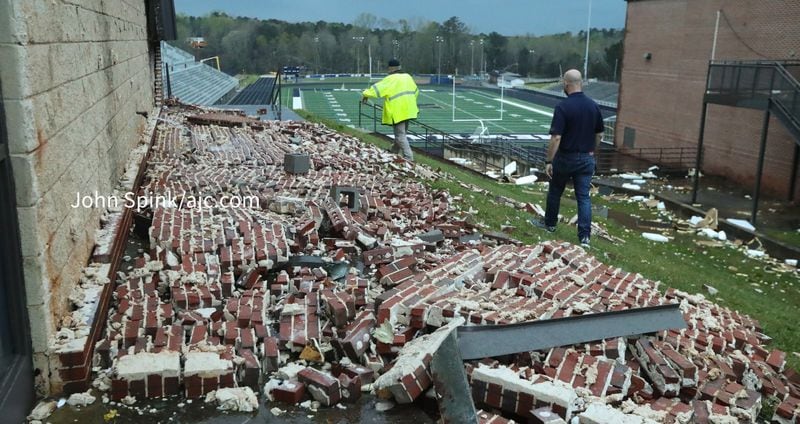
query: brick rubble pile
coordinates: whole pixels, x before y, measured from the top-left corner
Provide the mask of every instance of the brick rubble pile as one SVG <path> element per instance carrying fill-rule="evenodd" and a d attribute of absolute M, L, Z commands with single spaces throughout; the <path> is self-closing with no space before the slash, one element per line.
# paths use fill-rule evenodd
<path fill-rule="evenodd" d="M 176 203 L 203 196 L 253 196 L 259 205 L 236 208 L 176 208 L 169 204 L 148 205 L 148 246 L 117 279 L 104 332 L 97 337 L 94 364 L 102 369 L 95 382 L 113 401 L 174 396 L 219 398 L 221 388 L 248 387 L 263 401 L 298 404 L 312 400 L 322 407 L 354 402 L 366 391 L 402 403 L 412 402 L 434 387 L 429 366 L 439 328 L 465 321 L 466 325 L 506 324 L 679 302 L 689 328 L 629 339 L 613 339 L 514 355 L 513 360 L 486 359 L 464 363 L 481 422 L 565 422 L 577 417 L 581 423 L 622 422 L 754 422 L 765 399 L 776 399 L 774 421 L 796 423 L 800 414 L 800 375 L 785 368 L 785 353 L 768 348 L 769 339 L 753 319 L 716 305 L 702 297 L 667 288 L 663 295 L 655 281 L 605 265 L 576 245 L 551 241 L 528 247 L 497 234 L 484 234 L 457 208 L 448 193 L 428 189 L 420 179 L 442 176 L 316 124 L 289 122 L 257 122 L 215 114 L 213 120 L 193 118 L 197 110 L 173 107 L 163 110 L 140 194 L 170 196 Z M 303 175 L 283 171 L 285 153 L 308 153 L 312 169 Z M 72 365 L 84 361 L 63 348 L 56 357 L 66 381 Z M 94 260 L 108 261 L 106 252 Z"/>

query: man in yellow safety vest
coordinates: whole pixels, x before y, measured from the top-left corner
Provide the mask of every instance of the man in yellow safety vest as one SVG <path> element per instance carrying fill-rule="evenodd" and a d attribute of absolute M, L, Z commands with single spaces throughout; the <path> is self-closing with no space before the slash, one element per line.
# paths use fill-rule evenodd
<path fill-rule="evenodd" d="M 417 98 L 419 91 L 413 79 L 408 73 L 402 72 L 398 59 L 391 59 L 388 63 L 388 75 L 383 79 L 362 92 L 362 102 L 366 103 L 369 98 L 384 98 L 382 125 L 393 125 L 394 135 L 394 145 L 392 149 L 394 153 L 401 152 L 407 161 L 413 161 L 413 154 L 407 139 L 408 121 L 417 118 L 418 114 Z"/>

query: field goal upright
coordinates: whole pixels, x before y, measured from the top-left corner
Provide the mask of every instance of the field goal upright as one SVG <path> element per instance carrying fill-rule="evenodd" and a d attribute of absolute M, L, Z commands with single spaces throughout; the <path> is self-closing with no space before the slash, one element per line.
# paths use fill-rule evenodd
<path fill-rule="evenodd" d="M 478 115 L 467 112 L 469 114 L 476 117 L 474 118 L 456 118 L 456 110 L 458 109 L 456 105 L 456 98 L 457 100 L 455 77 L 452 84 L 452 122 L 479 122 L 481 128 L 485 128 L 483 122 L 490 122 L 503 121 L 504 115 L 504 92 L 505 88 L 500 86 L 500 97 L 499 101 L 500 105 L 499 113 L 499 117 L 495 118 L 485 118 Z"/>

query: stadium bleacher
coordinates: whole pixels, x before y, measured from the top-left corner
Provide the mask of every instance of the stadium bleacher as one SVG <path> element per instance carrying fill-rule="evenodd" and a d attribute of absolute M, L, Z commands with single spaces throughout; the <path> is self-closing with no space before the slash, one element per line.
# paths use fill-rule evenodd
<path fill-rule="evenodd" d="M 262 76 L 255 82 L 247 86 L 227 103 L 231 105 L 266 105 L 270 104 L 270 99 L 275 83 L 275 78 L 270 76 Z"/>
<path fill-rule="evenodd" d="M 619 84 L 614 82 L 598 81 L 592 81 L 583 84 L 583 92 L 594 100 L 613 103 L 617 103 L 619 92 Z M 561 94 L 563 88 L 561 83 L 559 82 L 543 88 L 545 90 L 555 92 Z"/>
<path fill-rule="evenodd" d="M 237 79 L 203 63 L 196 62 L 192 54 L 162 42 L 161 49 L 165 86 L 166 88 L 166 68 L 169 67 L 169 73 L 172 96 L 177 98 L 186 103 L 201 105 L 213 105 L 233 92 L 239 84 Z"/>

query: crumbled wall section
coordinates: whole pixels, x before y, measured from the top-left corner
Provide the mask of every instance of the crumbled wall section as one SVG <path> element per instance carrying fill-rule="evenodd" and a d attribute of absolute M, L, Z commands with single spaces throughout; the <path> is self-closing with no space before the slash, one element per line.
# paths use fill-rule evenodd
<path fill-rule="evenodd" d="M 800 16 L 800 2 L 789 0 L 647 0 L 643 1 L 628 1 L 616 144 L 622 146 L 625 127 L 636 130 L 634 148 L 673 147 L 693 147 L 697 145 L 708 64 L 711 56 L 717 10 L 722 10 L 724 15 L 720 20 L 715 60 L 768 60 L 797 59 L 800 54 L 800 33 L 796 29 Z M 760 111 L 710 104 L 705 131 L 703 172 L 720 175 L 751 186 L 756 174 L 760 136 L 764 114 Z M 794 144 L 790 134 L 780 122 L 773 118 L 770 124 L 763 179 L 764 189 L 780 196 L 786 196 L 788 192 Z M 644 59 L 645 53 L 651 53 L 651 60 Z"/>
<path fill-rule="evenodd" d="M 131 149 L 135 146 L 145 125 L 145 119 L 134 112 L 151 110 L 153 103 L 153 73 L 148 45 L 145 2 L 141 0 L 114 1 L 11 0 L 0 2 L 0 77 L 9 130 L 9 146 L 16 187 L 28 306 L 36 368 L 41 371 L 37 387 L 42 394 L 49 391 L 44 353 L 61 317 L 68 309 L 68 296 L 91 252 L 100 213 L 99 209 L 72 208 L 77 192 L 108 195 L 121 174 Z"/>

